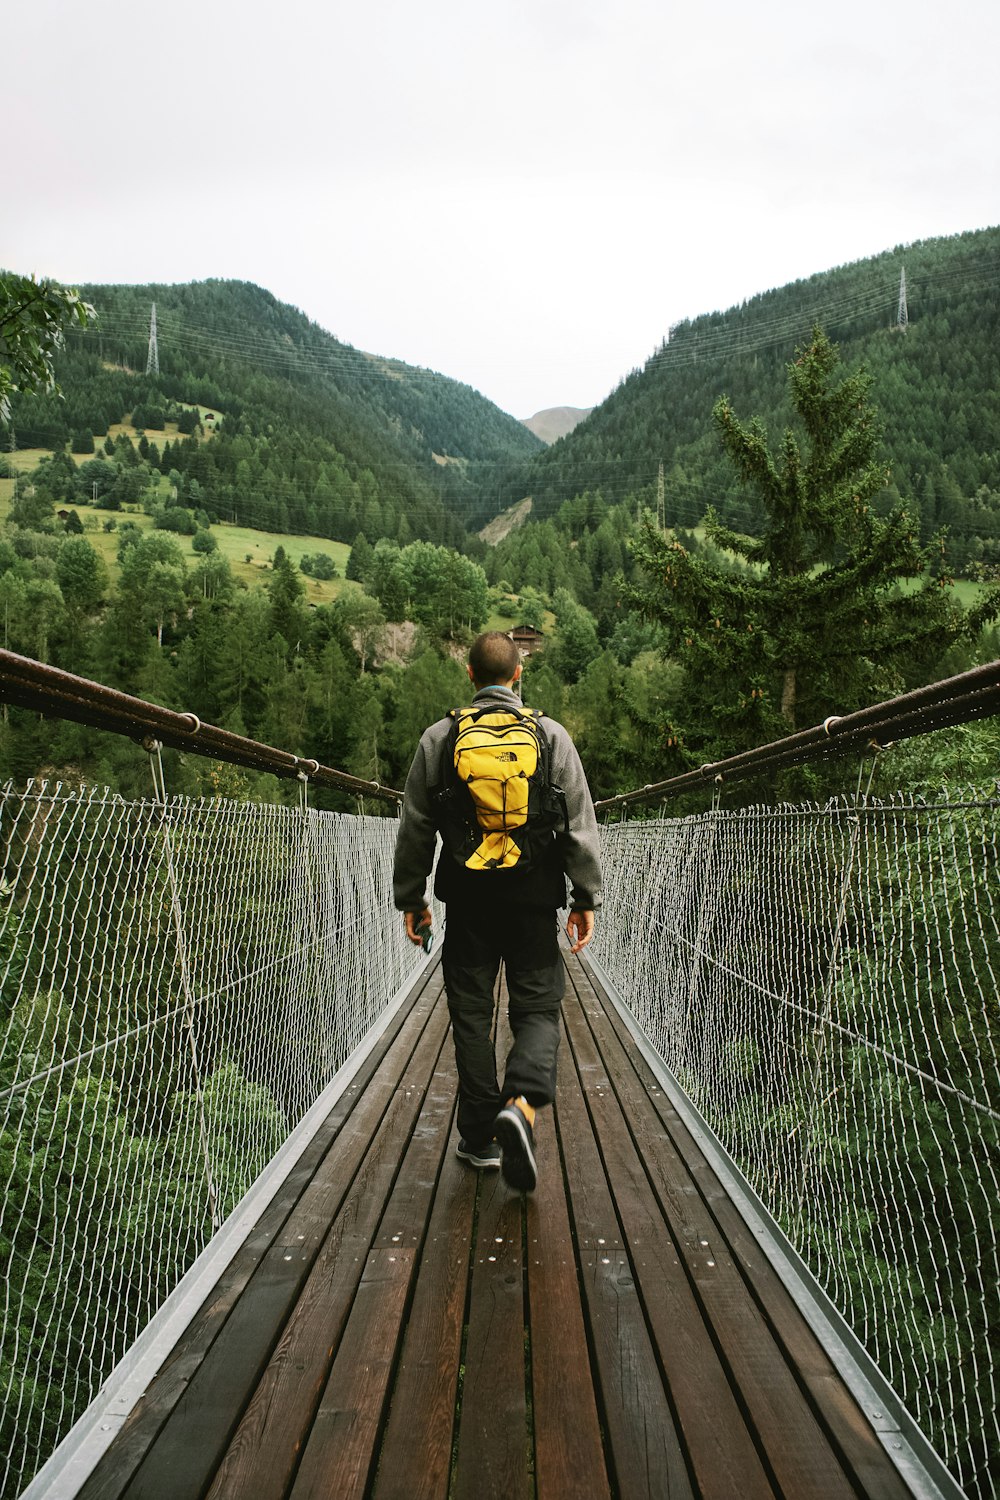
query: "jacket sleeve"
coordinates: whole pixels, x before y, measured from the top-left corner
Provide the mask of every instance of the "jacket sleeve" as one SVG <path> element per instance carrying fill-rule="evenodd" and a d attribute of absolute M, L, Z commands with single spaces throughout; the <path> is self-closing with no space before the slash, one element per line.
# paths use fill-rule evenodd
<path fill-rule="evenodd" d="M 393 892 L 395 906 L 398 910 L 420 912 L 427 904 L 427 880 L 433 865 L 436 842 L 436 826 L 432 812 L 428 774 L 428 736 L 426 732 L 419 744 L 407 777 L 394 857 Z"/>
<path fill-rule="evenodd" d="M 560 725 L 548 720 L 548 727 L 552 736 L 552 779 L 565 793 L 568 819 L 567 831 L 559 837 L 562 862 L 571 886 L 570 905 L 573 909 L 598 910 L 602 903 L 602 879 L 600 863 L 600 837 L 591 793 L 579 755 L 569 733 Z"/>

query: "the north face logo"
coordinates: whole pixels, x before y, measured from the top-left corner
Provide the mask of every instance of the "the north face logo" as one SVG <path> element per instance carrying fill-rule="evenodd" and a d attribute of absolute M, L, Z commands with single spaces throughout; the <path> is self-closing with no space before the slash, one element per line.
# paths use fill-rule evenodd
<path fill-rule="evenodd" d="M 496 760 L 507 762 L 516 762 L 518 758 L 515 752 L 507 750 L 498 752 L 496 756 Z"/>

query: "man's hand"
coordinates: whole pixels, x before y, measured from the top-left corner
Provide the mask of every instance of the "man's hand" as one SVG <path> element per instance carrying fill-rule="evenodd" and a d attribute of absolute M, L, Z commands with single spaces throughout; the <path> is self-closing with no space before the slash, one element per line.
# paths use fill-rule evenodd
<path fill-rule="evenodd" d="M 420 912 L 405 912 L 405 919 L 406 937 L 415 944 L 423 947 L 423 939 L 416 930 L 422 926 L 431 926 L 433 919 L 430 909 L 425 908 Z"/>
<path fill-rule="evenodd" d="M 571 953 L 575 954 L 590 943 L 594 935 L 595 921 L 595 912 L 591 910 L 572 910 L 569 915 L 566 930 L 571 943 Z"/>

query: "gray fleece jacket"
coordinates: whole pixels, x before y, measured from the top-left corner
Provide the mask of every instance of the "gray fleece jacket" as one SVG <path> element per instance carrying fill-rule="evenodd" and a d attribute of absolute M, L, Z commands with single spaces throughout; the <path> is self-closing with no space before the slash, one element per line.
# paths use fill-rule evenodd
<path fill-rule="evenodd" d="M 428 727 L 422 735 L 406 781 L 394 861 L 394 903 L 400 911 L 421 911 L 427 904 L 427 880 L 434 862 L 437 830 L 430 790 L 444 783 L 443 755 L 453 721 L 445 717 Z M 586 777 L 576 748 L 564 726 L 546 717 L 542 723 L 551 748 L 551 779 L 565 794 L 568 817 L 568 831 L 557 836 L 557 849 L 564 872 L 570 883 L 570 907 L 597 910 L 602 901 L 599 838 L 596 817 Z M 521 707 L 521 701 L 511 689 L 492 685 L 475 693 L 474 705 L 495 704 L 496 708 Z"/>

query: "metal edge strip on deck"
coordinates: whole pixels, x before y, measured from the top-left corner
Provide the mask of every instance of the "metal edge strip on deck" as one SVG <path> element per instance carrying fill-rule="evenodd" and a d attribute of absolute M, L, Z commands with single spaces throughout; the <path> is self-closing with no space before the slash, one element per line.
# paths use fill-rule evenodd
<path fill-rule="evenodd" d="M 93 1472 L 127 1418 L 188 1329 L 227 1266 L 238 1253 L 331 1110 L 401 1009 L 429 979 L 427 966 L 420 964 L 415 974 L 395 994 L 362 1042 L 355 1048 L 247 1192 L 100 1387 L 96 1396 L 22 1493 L 19 1500 L 71 1500 Z"/>
<path fill-rule="evenodd" d="M 639 1050 L 670 1101 L 773 1266 L 796 1305 L 876 1433 L 887 1454 L 917 1500 L 969 1500 L 899 1396 L 725 1148 L 650 1041 L 598 957 L 588 952 L 578 955 L 591 970 L 624 1021 Z"/>

